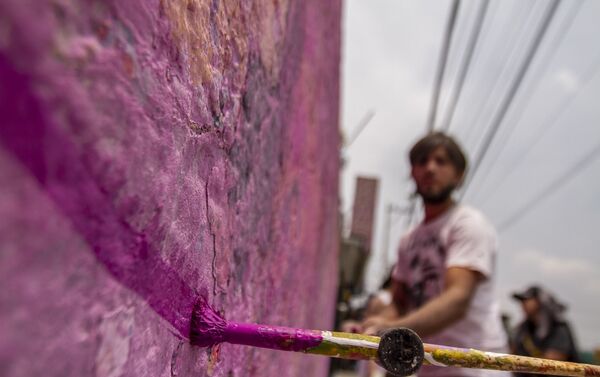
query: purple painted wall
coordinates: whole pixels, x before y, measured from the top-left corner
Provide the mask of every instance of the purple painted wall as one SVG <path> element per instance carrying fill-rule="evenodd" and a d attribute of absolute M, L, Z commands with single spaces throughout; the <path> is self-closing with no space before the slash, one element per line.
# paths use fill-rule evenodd
<path fill-rule="evenodd" d="M 186 339 L 193 302 L 201 294 L 230 320 L 321 329 L 330 328 L 333 320 L 338 248 L 337 225 L 339 67 L 341 0 L 167 1 L 2 0 L 0 4 L 0 287 L 0 376 L 324 376 L 328 359 L 226 344 L 209 350 L 190 346 Z"/>

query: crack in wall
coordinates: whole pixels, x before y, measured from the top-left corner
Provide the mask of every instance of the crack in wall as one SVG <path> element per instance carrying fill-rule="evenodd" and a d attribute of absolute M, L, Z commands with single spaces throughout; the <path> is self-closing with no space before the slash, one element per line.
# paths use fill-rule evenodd
<path fill-rule="evenodd" d="M 173 377 L 177 376 L 177 372 L 175 370 L 176 361 L 182 346 L 183 346 L 184 342 L 185 341 L 179 341 L 179 342 L 172 355 L 170 365 L 170 373 L 171 377 Z"/>
<path fill-rule="evenodd" d="M 213 295 L 216 296 L 217 292 L 217 285 L 218 285 L 216 273 L 216 236 L 212 228 L 212 223 L 210 218 L 209 201 L 209 189 L 208 191 L 209 183 L 209 179 L 207 178 L 205 186 L 205 193 L 206 213 L 207 221 L 210 234 L 212 238 L 212 246 L 213 254 L 212 261 L 211 270 L 213 281 Z"/>

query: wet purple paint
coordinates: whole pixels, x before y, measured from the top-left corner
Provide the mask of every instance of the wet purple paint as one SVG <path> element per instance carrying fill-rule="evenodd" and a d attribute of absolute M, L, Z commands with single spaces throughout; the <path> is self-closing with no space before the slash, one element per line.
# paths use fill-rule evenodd
<path fill-rule="evenodd" d="M 158 251 L 150 246 L 145 235 L 157 232 L 155 221 L 143 234 L 134 230 L 122 217 L 112 203 L 109 193 L 103 191 L 83 163 L 78 149 L 60 127 L 44 115 L 46 110 L 32 94 L 31 79 L 15 70 L 0 53 L 0 81 L 5 88 L 0 93 L 0 112 L 3 116 L 0 138 L 1 145 L 13 154 L 30 173 L 91 247 L 96 257 L 118 281 L 144 298 L 153 309 L 179 331 L 179 336 L 187 338 L 190 330 L 190 320 L 194 303 L 198 294 L 186 284 L 176 271 L 162 260 Z"/>
<path fill-rule="evenodd" d="M 211 307 L 203 297 L 200 297 L 195 304 L 191 322 L 190 340 L 192 344 L 203 347 L 207 347 L 215 345 L 224 341 L 224 333 L 227 326 L 226 320 Z"/>
<path fill-rule="evenodd" d="M 304 351 L 317 346 L 321 343 L 323 339 L 321 331 L 298 329 L 285 327 L 240 323 L 229 323 L 224 332 L 224 340 L 230 343 L 247 345 L 257 347 L 299 352 Z"/>
<path fill-rule="evenodd" d="M 191 340 L 192 344 L 204 347 L 211 346 L 223 342 L 280 350 L 300 352 L 318 346 L 323 339 L 321 331 L 297 329 L 285 327 L 243 323 L 228 322 L 213 309 L 204 299 L 200 298 L 196 304 L 192 321 Z"/>

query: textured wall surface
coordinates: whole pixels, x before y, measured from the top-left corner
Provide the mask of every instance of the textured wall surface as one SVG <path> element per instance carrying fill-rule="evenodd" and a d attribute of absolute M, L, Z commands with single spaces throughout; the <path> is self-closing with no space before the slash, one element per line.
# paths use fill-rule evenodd
<path fill-rule="evenodd" d="M 226 344 L 209 350 L 190 346 L 187 340 L 192 304 L 201 294 L 229 320 L 324 329 L 331 327 L 337 274 L 338 111 L 340 40 L 340 1 L 298 0 L 213 1 L 185 0 L 54 1 L 0 0 L 0 287 L 0 376 L 324 376 L 328 359 Z"/>

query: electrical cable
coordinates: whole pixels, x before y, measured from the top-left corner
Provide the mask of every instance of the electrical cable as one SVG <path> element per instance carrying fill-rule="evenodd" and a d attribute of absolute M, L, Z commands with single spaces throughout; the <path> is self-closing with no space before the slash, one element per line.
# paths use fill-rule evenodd
<path fill-rule="evenodd" d="M 446 115 L 442 123 L 440 128 L 443 132 L 449 129 L 456 107 L 461 95 L 466 76 L 467 76 L 475 48 L 480 37 L 481 30 L 486 13 L 489 4 L 489 0 L 483 0 L 482 5 L 479 7 L 476 20 L 467 45 L 465 54 L 463 58 L 457 78 L 457 84 L 455 85 L 451 94 Z"/>
<path fill-rule="evenodd" d="M 348 141 L 343 147 L 348 148 L 353 144 L 375 115 L 375 111 L 371 109 L 366 113 L 358 124 L 355 128 L 355 129 Z"/>
<path fill-rule="evenodd" d="M 553 181 L 543 190 L 538 194 L 534 196 L 534 199 L 530 200 L 509 216 L 498 226 L 499 231 L 506 230 L 509 226 L 513 225 L 544 200 L 574 178 L 580 172 L 588 166 L 593 161 L 600 156 L 600 144 L 597 144 L 592 150 L 587 153 L 575 164 L 568 169 L 563 174 Z"/>
<path fill-rule="evenodd" d="M 553 0 L 549 6 L 541 24 L 535 36 L 531 46 L 509 90 L 507 95 L 503 99 L 500 109 L 495 115 L 488 131 L 484 137 L 483 143 L 480 148 L 469 175 L 462 191 L 461 198 L 466 194 L 474 176 L 486 155 L 490 145 L 494 138 L 520 86 L 543 39 L 545 33 L 554 15 L 559 4 L 560 0 Z"/>
<path fill-rule="evenodd" d="M 544 57 L 539 59 L 543 67 L 531 73 L 536 76 L 530 80 L 533 84 L 526 89 L 529 94 L 534 92 L 542 81 L 540 76 L 548 71 L 549 62 L 553 61 L 554 57 L 559 50 L 558 46 L 561 46 L 566 36 L 573 25 L 573 22 L 581 7 L 583 0 L 574 3 L 569 12 L 555 34 L 554 40 L 548 44 L 547 53 Z M 521 122 L 525 112 L 524 110 L 532 99 L 534 95 L 529 95 L 523 94 L 524 101 L 520 103 L 517 119 L 513 122 L 507 123 L 509 128 L 503 140 L 508 141 L 519 123 Z M 478 178 L 479 182 L 486 182 L 486 179 L 493 170 L 492 168 L 498 160 L 499 157 L 508 143 L 504 142 L 499 145 L 499 149 L 487 165 L 488 169 L 484 170 L 483 175 Z M 596 64 L 592 65 L 592 69 L 587 71 L 583 76 L 586 83 L 593 78 L 593 74 L 596 70 L 596 66 L 600 61 Z M 553 119 L 555 125 L 559 114 L 562 114 L 563 108 L 559 107 L 558 113 L 552 116 L 547 117 L 547 120 L 540 124 L 546 124 L 551 123 Z M 573 95 L 570 100 L 563 106 L 568 106 L 574 97 Z M 501 182 L 507 182 L 504 177 Z M 536 138 L 534 144 L 540 139 Z M 531 146 L 527 151 L 533 150 Z M 498 188 L 495 184 L 491 186 Z"/>
<path fill-rule="evenodd" d="M 462 138 L 464 144 L 468 144 L 474 130 L 478 129 L 477 125 L 480 124 L 479 120 L 488 106 L 494 94 L 498 89 L 500 84 L 509 80 L 502 80 L 508 73 L 511 66 L 510 62 L 512 61 L 522 45 L 524 45 L 528 35 L 525 31 L 525 27 L 528 23 L 533 15 L 533 2 L 528 2 L 524 4 L 528 6 L 527 13 L 517 5 L 515 6 L 518 16 L 525 13 L 525 21 L 522 23 L 514 22 L 520 25 L 519 29 L 516 34 L 519 37 L 515 43 L 513 43 L 506 60 L 499 75 L 495 79 L 491 86 L 492 90 L 487 90 L 485 95 L 481 96 L 483 99 L 479 101 L 479 104 L 473 104 L 470 108 L 476 109 L 475 111 L 468 121 L 464 122 L 466 124 L 472 124 L 472 126 L 468 128 L 466 133 Z M 505 43 L 502 47 L 498 47 L 497 50 L 504 50 L 507 43 Z M 507 39 L 505 42 L 509 42 Z"/>
<path fill-rule="evenodd" d="M 559 121 L 566 110 L 570 108 L 570 106 L 575 99 L 578 98 L 578 94 L 582 93 L 584 88 L 591 83 L 600 71 L 600 54 L 594 64 L 590 66 L 590 69 L 586 71 L 582 77 L 580 89 L 567 98 L 567 99 L 562 105 L 557 107 L 558 111 L 549 114 L 544 122 L 540 124 L 549 124 L 548 128 L 543 128 L 535 137 L 531 138 L 533 141 L 515 160 L 520 161 L 524 161 L 535 148 L 540 141 L 543 140 L 544 136 L 558 125 Z M 510 176 L 518 169 L 512 169 L 507 175 L 503 176 L 501 181 L 492 186 L 495 190 L 490 194 L 485 196 L 485 200 L 480 205 L 484 205 L 495 192 L 499 192 L 499 188 L 503 186 L 505 182 L 510 181 L 506 178 Z"/>
<path fill-rule="evenodd" d="M 437 110 L 442 83 L 447 63 L 448 54 L 456 22 L 457 15 L 460 5 L 460 0 L 453 0 L 451 7 L 446 29 L 445 35 L 437 71 L 434 87 L 427 124 L 427 128 L 428 132 L 433 131 L 435 124 Z"/>

